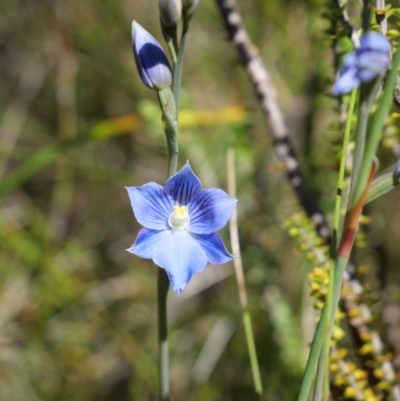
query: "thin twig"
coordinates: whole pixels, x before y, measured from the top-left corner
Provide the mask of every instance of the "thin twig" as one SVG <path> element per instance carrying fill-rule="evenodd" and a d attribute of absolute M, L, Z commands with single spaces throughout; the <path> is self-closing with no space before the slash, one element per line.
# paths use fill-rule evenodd
<path fill-rule="evenodd" d="M 248 308 L 248 301 L 244 277 L 242 261 L 239 242 L 238 225 L 237 213 L 236 208 L 229 223 L 231 244 L 234 257 L 233 262 L 238 286 L 238 290 L 240 302 L 243 309 Z M 236 198 L 235 160 L 235 156 L 233 148 L 229 148 L 227 152 L 227 163 L 228 193 L 232 198 Z"/>
<path fill-rule="evenodd" d="M 239 297 L 243 314 L 243 319 L 246 337 L 252 372 L 256 394 L 262 395 L 263 390 L 256 349 L 250 314 L 248 307 L 248 301 L 243 270 L 240 248 L 238 226 L 237 210 L 236 212 L 236 208 L 230 220 L 230 234 L 232 250 L 234 256 L 233 260 L 238 287 Z M 228 191 L 231 197 L 236 198 L 236 185 L 235 162 L 234 148 L 229 148 L 227 152 Z"/>
<path fill-rule="evenodd" d="M 380 28 L 380 32 L 381 34 L 386 36 L 387 30 L 387 21 L 385 9 L 386 5 L 385 4 L 385 0 L 376 0 L 375 8 L 376 8 L 375 14 L 376 16 L 376 20 Z"/>
<path fill-rule="evenodd" d="M 334 2 L 337 7 L 337 8 L 341 10 L 340 19 L 344 28 L 348 31 L 348 35 L 353 44 L 355 48 L 359 48 L 360 46 L 360 40 L 358 35 L 355 29 L 351 23 L 350 20 L 349 14 L 340 0 L 334 0 Z"/>

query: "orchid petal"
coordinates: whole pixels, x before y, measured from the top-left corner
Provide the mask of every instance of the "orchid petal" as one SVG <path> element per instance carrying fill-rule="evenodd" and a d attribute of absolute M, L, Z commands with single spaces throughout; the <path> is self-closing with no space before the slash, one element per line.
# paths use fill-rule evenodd
<path fill-rule="evenodd" d="M 139 223 L 146 228 L 154 230 L 163 230 L 168 228 L 168 218 L 172 210 L 173 206 L 172 200 L 162 187 L 158 184 L 152 182 L 139 187 L 128 187 L 126 188 L 128 192 L 133 210 L 136 218 Z"/>
<path fill-rule="evenodd" d="M 379 33 L 375 32 L 365 32 L 361 38 L 361 45 L 359 51 L 366 50 L 378 52 L 389 53 L 390 51 L 390 46 L 389 42 L 386 37 Z"/>
<path fill-rule="evenodd" d="M 149 230 L 143 227 L 139 232 L 135 242 L 130 249 L 126 249 L 131 253 L 143 258 L 148 259 L 152 259 L 153 257 L 154 249 L 158 242 L 168 234 L 168 230 L 156 231 L 158 230 Z"/>
<path fill-rule="evenodd" d="M 227 250 L 220 236 L 216 234 L 198 234 L 193 236 L 196 240 L 201 246 L 206 254 L 208 259 L 208 263 L 215 264 L 215 265 L 220 264 L 226 263 L 232 260 L 233 256 Z"/>
<path fill-rule="evenodd" d="M 335 96 L 344 94 L 349 92 L 355 88 L 360 85 L 360 80 L 357 75 L 357 69 L 355 68 L 351 68 L 345 73 L 338 78 L 333 87 L 331 93 Z"/>
<path fill-rule="evenodd" d="M 165 269 L 168 275 L 171 285 L 175 292 L 179 295 L 190 280 L 193 274 L 203 271 L 207 263 L 207 255 L 201 246 L 190 234 L 185 231 L 180 231 L 169 231 L 167 235 L 158 242 L 154 249 L 153 260 L 159 266 Z"/>
<path fill-rule="evenodd" d="M 232 198 L 220 189 L 214 188 L 212 189 L 204 190 L 194 198 L 188 205 L 190 220 L 188 231 L 195 234 L 211 234 L 225 226 L 228 221 L 232 216 L 237 200 Z"/>
<path fill-rule="evenodd" d="M 192 198 L 196 197 L 196 196 L 202 189 L 201 181 L 198 178 L 193 172 L 188 162 L 177 174 L 176 174 L 167 180 L 165 186 L 165 190 L 174 200 L 180 206 L 184 205 L 188 205 Z"/>
<path fill-rule="evenodd" d="M 369 71 L 373 74 L 372 78 L 364 78 L 360 75 L 361 80 L 368 81 L 383 73 L 387 70 L 390 61 L 389 58 L 389 54 L 385 54 L 381 52 L 366 52 L 359 56 L 358 65 L 360 69 L 360 74 L 365 71 Z"/>

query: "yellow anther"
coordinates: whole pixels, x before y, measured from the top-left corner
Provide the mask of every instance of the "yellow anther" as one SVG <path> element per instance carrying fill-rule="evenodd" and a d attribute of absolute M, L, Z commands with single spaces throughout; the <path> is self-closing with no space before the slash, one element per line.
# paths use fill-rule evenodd
<path fill-rule="evenodd" d="M 171 214 L 168 221 L 171 228 L 180 230 L 184 229 L 188 226 L 189 222 L 189 217 L 188 208 L 185 206 L 174 206 Z"/>
<path fill-rule="evenodd" d="M 188 208 L 185 206 L 174 206 L 173 209 L 174 217 L 179 218 L 184 218 L 187 216 L 188 212 Z"/>

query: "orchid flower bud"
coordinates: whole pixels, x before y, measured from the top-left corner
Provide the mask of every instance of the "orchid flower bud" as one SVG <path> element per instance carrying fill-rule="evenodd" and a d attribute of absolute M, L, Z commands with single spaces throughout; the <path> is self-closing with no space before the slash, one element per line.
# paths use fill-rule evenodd
<path fill-rule="evenodd" d="M 166 27 L 176 26 L 181 18 L 182 14 L 182 4 L 181 0 L 160 0 L 159 3 L 160 18 L 163 25 Z"/>
<path fill-rule="evenodd" d="M 156 39 L 151 35 L 139 24 L 135 20 L 132 23 L 132 40 L 134 57 L 138 72 L 144 84 L 151 89 L 159 91 L 171 85 L 172 81 L 172 73 L 170 65 L 162 47 Z"/>

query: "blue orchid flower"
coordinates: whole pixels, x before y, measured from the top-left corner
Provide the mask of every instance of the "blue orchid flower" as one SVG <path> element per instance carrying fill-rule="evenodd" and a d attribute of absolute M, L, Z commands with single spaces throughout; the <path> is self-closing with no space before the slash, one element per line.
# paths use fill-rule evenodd
<path fill-rule="evenodd" d="M 228 222 L 232 215 L 237 201 L 220 189 L 215 188 L 203 190 L 201 182 L 193 172 L 188 162 L 179 172 L 167 180 L 164 187 L 152 182 L 139 187 L 127 187 L 128 193 L 135 217 L 143 227 L 139 232 L 135 244 L 127 251 L 146 259 L 153 259 L 154 263 L 166 271 L 173 289 L 179 295 L 190 280 L 193 274 L 203 271 L 207 263 L 216 264 L 223 264 L 233 259 L 232 255 L 227 251 L 221 238 L 215 232 L 221 229 Z"/>
<path fill-rule="evenodd" d="M 134 57 L 139 74 L 144 84 L 151 89 L 157 90 L 161 90 L 168 86 L 170 86 L 172 82 L 172 71 L 168 60 L 163 49 L 157 40 L 140 25 L 136 21 L 132 21 L 132 41 Z"/>
<path fill-rule="evenodd" d="M 388 41 L 382 34 L 374 32 L 367 32 L 362 36 L 361 41 L 360 48 L 346 55 L 338 77 L 332 89 L 332 94 L 336 96 L 344 94 L 349 92 L 363 83 L 368 82 L 385 73 L 390 63 L 390 45 Z"/>

